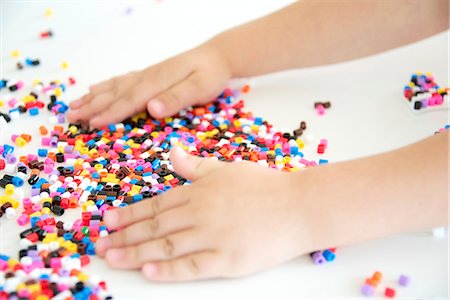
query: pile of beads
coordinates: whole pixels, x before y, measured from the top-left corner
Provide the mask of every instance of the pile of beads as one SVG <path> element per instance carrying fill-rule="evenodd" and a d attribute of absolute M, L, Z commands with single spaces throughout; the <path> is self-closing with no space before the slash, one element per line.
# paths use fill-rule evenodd
<path fill-rule="evenodd" d="M 5 144 L 0 152 L 6 159 L 4 168 L 7 174 L 1 179 L 5 186 L 10 186 L 13 179 L 10 174 L 15 174 L 31 185 L 31 196 L 23 198 L 17 223 L 21 226 L 31 226 L 21 233 L 21 255 L 26 256 L 27 251 L 33 251 L 45 267 L 51 266 L 53 258 L 80 257 L 80 259 L 95 254 L 94 243 L 98 238 L 109 234 L 109 230 L 103 224 L 103 215 L 106 210 L 127 205 L 151 198 L 172 188 L 191 183 L 174 172 L 169 160 L 169 150 L 174 145 L 179 145 L 192 154 L 204 157 L 214 157 L 222 161 L 250 160 L 264 166 L 290 172 L 317 165 L 314 160 L 307 160 L 301 150 L 305 145 L 298 135 L 275 131 L 269 123 L 243 110 L 244 101 L 234 101 L 240 92 L 227 89 L 214 101 L 204 106 L 185 109 L 173 117 L 157 120 L 143 113 L 117 124 L 112 124 L 101 129 L 90 130 L 80 124 L 56 125 L 49 131 L 44 125 L 39 128 L 42 146 L 36 153 L 18 157 L 14 156 L 14 146 Z M 82 207 L 81 217 L 73 222 L 57 222 L 51 215 L 62 216 L 66 210 Z M 48 106 L 49 110 L 60 112 L 63 116 L 67 106 L 51 98 Z M 322 254 L 328 262 L 334 259 L 334 254 L 326 249 Z M 306 130 L 306 122 L 301 122 L 300 127 Z M 15 143 L 20 137 L 13 137 Z M 51 252 L 47 247 L 53 247 Z"/>
<path fill-rule="evenodd" d="M 68 107 L 63 101 L 58 100 L 65 91 L 67 87 L 75 84 L 75 80 L 71 77 L 69 77 L 66 84 L 57 80 L 51 82 L 47 85 L 40 81 L 35 81 L 31 92 L 27 95 L 19 99 L 9 94 L 4 94 L 0 100 L 0 108 L 6 103 L 10 108 L 8 112 L 1 112 L 0 115 L 4 118 L 6 122 L 20 118 L 20 116 L 27 113 L 31 116 L 35 116 L 38 115 L 40 110 L 46 107 L 55 115 L 49 119 L 51 123 L 64 123 L 65 118 L 63 114 L 67 111 Z M 24 85 L 22 81 L 1 80 L 0 85 L 0 89 L 8 87 L 10 91 L 15 92 Z M 43 100 L 45 96 L 49 100 Z"/>
<path fill-rule="evenodd" d="M 412 74 L 409 84 L 404 87 L 403 93 L 405 98 L 413 109 L 417 111 L 422 110 L 429 108 L 442 106 L 445 105 L 445 99 L 448 94 L 449 88 L 443 88 L 438 85 L 434 80 L 434 76 L 430 73 L 423 74 L 420 72 Z"/>
<path fill-rule="evenodd" d="M 361 293 L 364 295 L 369 297 L 374 295 L 375 292 L 381 281 L 382 277 L 382 273 L 378 271 L 375 271 L 371 278 L 367 278 L 361 289 Z M 410 279 L 408 276 L 404 275 L 400 275 L 398 280 L 398 284 L 401 286 L 405 287 L 409 285 L 410 283 Z M 384 291 L 384 296 L 388 298 L 394 298 L 396 295 L 396 291 L 395 289 L 390 287 L 386 287 Z"/>

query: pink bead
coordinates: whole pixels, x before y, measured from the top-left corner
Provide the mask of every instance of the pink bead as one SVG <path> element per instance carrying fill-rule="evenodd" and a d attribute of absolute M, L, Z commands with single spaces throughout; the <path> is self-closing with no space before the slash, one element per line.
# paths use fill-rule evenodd
<path fill-rule="evenodd" d="M 14 98 L 12 98 L 12 99 L 8 101 L 8 105 L 11 107 L 15 107 L 14 106 L 17 102 L 18 101 Z"/>
<path fill-rule="evenodd" d="M 20 136 L 18 135 L 15 134 L 11 135 L 11 141 L 14 142 L 15 142 L 16 138 Z"/>
<path fill-rule="evenodd" d="M 436 102 L 434 97 L 430 97 L 428 100 L 428 106 L 433 106 L 437 103 Z"/>
<path fill-rule="evenodd" d="M 28 196 L 26 199 L 25 197 L 22 201 L 23 205 L 26 206 L 30 205 L 32 202 L 30 198 Z"/>
<path fill-rule="evenodd" d="M 320 141 L 320 145 L 321 144 L 325 146 L 326 149 L 328 145 L 328 143 L 327 139 L 321 139 Z"/>
<path fill-rule="evenodd" d="M 23 226 L 27 224 L 29 220 L 29 216 L 25 214 L 22 214 L 17 220 L 17 222 L 19 226 Z"/>
<path fill-rule="evenodd" d="M 299 162 L 302 164 L 307 165 L 309 164 L 309 161 L 303 158 L 301 158 Z"/>
<path fill-rule="evenodd" d="M 19 89 L 23 87 L 24 85 L 23 81 L 18 81 L 16 84 L 17 88 Z"/>
<path fill-rule="evenodd" d="M 44 146 L 49 146 L 51 139 L 50 137 L 43 137 L 41 140 L 41 144 Z"/>
<path fill-rule="evenodd" d="M 317 113 L 320 115 L 324 115 L 325 112 L 325 108 L 322 104 L 318 104 L 316 108 Z"/>
<path fill-rule="evenodd" d="M 60 268 L 61 266 L 61 259 L 59 258 L 51 258 L 50 261 L 50 267 L 54 269 L 55 268 Z"/>

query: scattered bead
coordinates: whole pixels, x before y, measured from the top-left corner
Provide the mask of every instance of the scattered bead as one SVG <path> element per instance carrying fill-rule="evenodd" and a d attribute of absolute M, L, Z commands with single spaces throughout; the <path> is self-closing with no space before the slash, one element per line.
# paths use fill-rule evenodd
<path fill-rule="evenodd" d="M 394 298 L 396 293 L 395 290 L 395 289 L 387 287 L 385 290 L 385 291 L 384 295 L 389 298 Z"/>
<path fill-rule="evenodd" d="M 400 276 L 398 280 L 399 285 L 406 287 L 407 286 L 410 284 L 410 278 L 408 276 L 404 275 L 400 275 Z"/>

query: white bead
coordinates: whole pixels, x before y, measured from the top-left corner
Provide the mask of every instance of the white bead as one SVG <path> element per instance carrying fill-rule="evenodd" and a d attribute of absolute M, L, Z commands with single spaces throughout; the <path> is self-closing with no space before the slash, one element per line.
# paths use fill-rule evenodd
<path fill-rule="evenodd" d="M 10 207 L 5 210 L 6 218 L 9 219 L 13 219 L 16 215 L 15 209 L 11 207 Z"/>
<path fill-rule="evenodd" d="M 30 266 L 32 263 L 33 262 L 31 257 L 27 256 L 23 256 L 20 260 L 20 262 L 21 264 L 26 266 Z"/>

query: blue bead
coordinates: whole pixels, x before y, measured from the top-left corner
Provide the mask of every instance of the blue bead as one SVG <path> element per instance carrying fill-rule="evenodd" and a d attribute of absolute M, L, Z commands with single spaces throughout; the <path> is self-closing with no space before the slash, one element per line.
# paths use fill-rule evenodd
<path fill-rule="evenodd" d="M 133 195 L 133 200 L 134 202 L 143 200 L 143 195 L 141 194 L 135 194 L 137 195 Z"/>
<path fill-rule="evenodd" d="M 2 156 L 5 158 L 7 154 L 9 154 L 13 152 L 14 151 L 14 147 L 7 144 L 5 144 L 4 143 L 3 148 Z"/>
<path fill-rule="evenodd" d="M 322 159 L 320 159 L 319 162 L 319 164 L 327 164 L 328 162 L 328 160 Z"/>
<path fill-rule="evenodd" d="M 118 205 L 120 206 L 118 207 L 125 207 L 129 205 L 126 203 L 122 203 Z"/>
<path fill-rule="evenodd" d="M 48 150 L 46 149 L 41 149 L 43 148 L 37 150 L 39 151 L 37 152 L 39 157 L 46 157 L 48 153 Z"/>
<path fill-rule="evenodd" d="M 14 176 L 11 181 L 11 182 L 15 187 L 19 187 L 23 186 L 24 182 L 20 177 Z"/>
<path fill-rule="evenodd" d="M 32 107 L 34 108 L 30 108 L 29 111 L 28 109 L 29 115 L 34 116 L 39 114 L 39 109 L 36 107 Z"/>
<path fill-rule="evenodd" d="M 26 58 L 25 63 L 28 65 L 32 66 L 33 64 L 33 60 L 30 58 Z"/>
<path fill-rule="evenodd" d="M 7 261 L 11 258 L 10 257 L 6 255 L 0 254 L 0 260 Z"/>
<path fill-rule="evenodd" d="M 30 221 L 31 227 L 34 227 L 36 224 L 40 219 L 40 217 L 34 216 L 30 218 Z"/>
<path fill-rule="evenodd" d="M 71 240 L 73 236 L 73 234 L 68 232 L 67 232 L 63 234 L 63 238 L 66 240 Z"/>
<path fill-rule="evenodd" d="M 334 260 L 336 256 L 334 253 L 327 249 L 328 250 L 323 251 L 323 253 L 322 254 L 325 259 L 330 262 Z"/>

